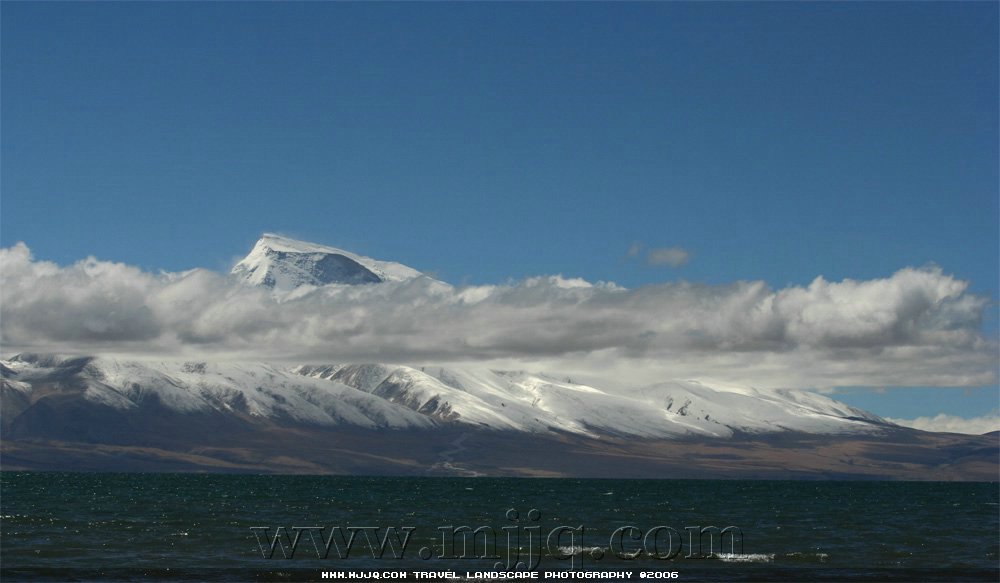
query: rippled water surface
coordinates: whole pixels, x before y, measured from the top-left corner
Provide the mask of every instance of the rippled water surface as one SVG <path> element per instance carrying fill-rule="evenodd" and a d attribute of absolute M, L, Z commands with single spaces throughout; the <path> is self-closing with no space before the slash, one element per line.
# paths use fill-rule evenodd
<path fill-rule="evenodd" d="M 177 474 L 2 473 L 0 564 L 4 581 L 37 579 L 170 580 L 318 579 L 321 570 L 415 569 L 419 570 L 490 571 L 513 557 L 544 570 L 664 570 L 680 572 L 680 580 L 793 580 L 808 579 L 1000 580 L 1000 514 L 997 483 L 831 482 L 443 478 L 394 478 Z M 348 536 L 353 527 L 357 539 L 345 558 L 337 558 L 337 548 L 325 551 L 332 532 Z M 392 526 L 402 542 L 406 526 L 411 539 L 374 557 L 366 536 L 379 546 Z M 470 536 L 463 553 L 461 537 L 449 534 L 459 527 L 482 528 L 476 549 Z M 290 546 L 296 532 L 303 533 L 294 551 Z M 278 546 L 270 549 L 279 526 Z"/>

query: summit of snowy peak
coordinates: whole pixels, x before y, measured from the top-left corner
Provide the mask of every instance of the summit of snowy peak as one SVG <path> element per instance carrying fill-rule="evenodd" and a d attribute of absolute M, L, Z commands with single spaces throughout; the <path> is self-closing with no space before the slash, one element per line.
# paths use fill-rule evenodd
<path fill-rule="evenodd" d="M 279 291 L 288 291 L 304 285 L 320 286 L 330 284 L 365 284 L 407 280 L 422 276 L 419 271 L 398 263 L 377 260 L 333 247 L 294 239 L 265 232 L 247 256 L 233 267 L 231 273 L 247 284 L 269 288 Z"/>

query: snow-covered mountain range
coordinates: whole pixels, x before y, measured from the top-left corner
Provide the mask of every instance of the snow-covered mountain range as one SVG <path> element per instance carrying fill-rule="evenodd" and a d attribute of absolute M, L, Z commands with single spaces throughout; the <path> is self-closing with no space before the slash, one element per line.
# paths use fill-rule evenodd
<path fill-rule="evenodd" d="M 260 363 L 220 363 L 122 360 L 108 357 L 69 357 L 23 354 L 1 362 L 5 416 L 25 411 L 51 393 L 73 394 L 91 403 L 127 414 L 151 403 L 180 414 L 221 414 L 255 422 L 390 429 L 426 429 L 450 425 L 534 433 L 560 432 L 594 437 L 606 435 L 664 438 L 683 436 L 729 437 L 736 433 L 795 431 L 823 434 L 873 432 L 888 425 L 878 417 L 817 394 L 795 391 L 765 391 L 744 387 L 713 388 L 694 381 L 666 382 L 629 391 L 618 391 L 520 371 L 497 371 L 472 366 L 443 368 L 377 364 L 353 364 L 281 367 Z"/>
<path fill-rule="evenodd" d="M 931 434 L 896 426 L 876 416 L 813 392 L 763 389 L 690 380 L 671 380 L 631 387 L 620 380 L 576 382 L 560 371 L 499 370 L 483 364 L 379 363 L 291 364 L 22 353 L 0 361 L 0 417 L 5 467 L 57 469 L 68 465 L 85 469 L 272 471 L 355 473 L 435 473 L 469 475 L 560 475 L 662 477 L 665 473 L 690 476 L 898 476 L 910 479 L 951 479 L 957 475 L 976 478 L 995 473 L 996 446 L 988 438 Z M 313 289 L 400 282 L 428 277 L 414 268 L 266 233 L 230 275 L 244 284 L 265 288 L 276 294 L 311 294 Z"/>
<path fill-rule="evenodd" d="M 649 386 L 614 389 L 600 385 L 575 383 L 557 372 L 500 371 L 474 365 L 454 367 L 376 363 L 279 366 L 261 363 L 181 362 L 89 356 L 83 358 L 22 354 L 2 363 L 6 423 L 13 423 L 10 412 L 26 409 L 57 387 L 63 392 L 72 386 L 85 401 L 126 413 L 151 402 L 177 413 L 213 413 L 274 422 L 290 422 L 324 426 L 350 425 L 386 429 L 432 428 L 445 424 L 534 433 L 553 431 L 590 436 L 619 435 L 665 438 L 687 435 L 726 437 L 738 433 L 797 431 L 816 433 L 848 433 L 873 431 L 887 424 L 881 418 L 813 393 L 798 391 L 768 391 L 745 387 L 715 387 L 695 381 L 666 381 Z M 285 292 L 307 287 L 377 284 L 426 277 L 418 271 L 398 263 L 376 260 L 339 249 L 265 233 L 247 256 L 232 268 L 232 275 L 245 284 Z"/>

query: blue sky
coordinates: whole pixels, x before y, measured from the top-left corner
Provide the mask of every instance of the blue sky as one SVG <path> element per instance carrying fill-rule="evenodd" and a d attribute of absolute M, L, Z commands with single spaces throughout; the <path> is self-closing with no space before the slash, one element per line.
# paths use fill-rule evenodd
<path fill-rule="evenodd" d="M 922 3 L 475 3 L 463 4 L 331 3 L 2 3 L 2 155 L 0 247 L 25 241 L 37 258 L 68 264 L 90 255 L 151 270 L 225 269 L 265 231 L 275 231 L 405 263 L 456 284 L 496 283 L 544 273 L 611 281 L 630 287 L 681 280 L 714 284 L 761 279 L 775 288 L 807 284 L 820 274 L 831 281 L 888 277 L 901 268 L 936 265 L 992 300 L 983 330 L 995 338 L 998 290 L 998 4 L 990 2 Z M 646 250 L 678 246 L 691 254 L 682 267 L 652 266 L 627 252 L 636 241 Z M 967 415 L 997 407 L 996 388 L 977 391 L 953 411 Z M 860 392 L 853 402 L 866 406 L 885 399 Z"/>

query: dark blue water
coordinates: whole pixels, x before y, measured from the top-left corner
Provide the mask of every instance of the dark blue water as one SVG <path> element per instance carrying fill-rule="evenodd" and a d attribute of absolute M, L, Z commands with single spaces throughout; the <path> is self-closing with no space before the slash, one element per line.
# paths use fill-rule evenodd
<path fill-rule="evenodd" d="M 467 572 L 490 571 L 515 556 L 540 571 L 630 571 L 634 581 L 644 571 L 677 571 L 679 580 L 1000 580 L 1000 498 L 996 483 L 833 482 L 416 478 L 155 474 L 2 473 L 0 563 L 3 580 L 174 580 L 319 580 L 324 570 L 452 570 L 464 577 Z M 412 529 L 409 541 L 374 557 L 362 530 L 345 558 L 323 547 L 336 526 L 346 538 L 351 528 L 368 527 L 377 547 L 391 526 L 403 541 L 404 527 Z M 462 549 L 461 536 L 442 536 L 460 526 L 481 527 L 489 545 Z M 324 528 L 301 532 L 299 546 L 290 547 L 297 526 Z M 270 547 L 279 526 L 285 528 L 282 546 Z M 544 539 L 559 526 L 567 528 L 547 547 Z"/>

